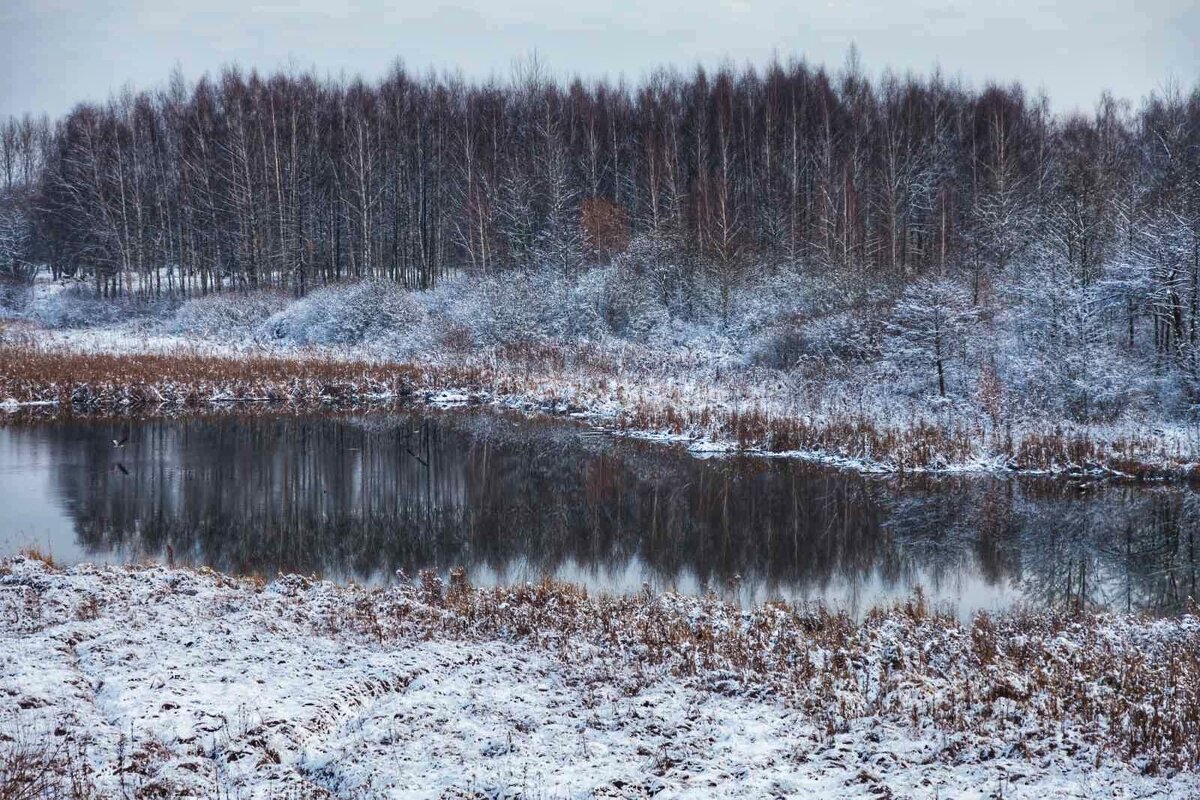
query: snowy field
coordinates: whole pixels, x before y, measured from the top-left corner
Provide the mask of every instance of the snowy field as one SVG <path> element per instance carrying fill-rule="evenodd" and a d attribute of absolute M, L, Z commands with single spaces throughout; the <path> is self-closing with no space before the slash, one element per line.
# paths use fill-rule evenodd
<path fill-rule="evenodd" d="M 966 629 L 913 603 L 855 624 L 837 616 L 769 607 L 742 613 L 708 597 L 587 598 L 565 586 L 481 591 L 456 581 L 447 589 L 431 579 L 372 592 L 290 576 L 267 583 L 167 568 L 56 568 L 21 557 L 0 564 L 0 710 L 0 773 L 14 787 L 22 774 L 47 786 L 88 785 L 91 797 L 904 797 L 923 798 L 1196 797 L 1200 792 L 1197 757 L 1199 621 L 1194 617 L 1154 622 L 1125 617 L 982 619 Z"/>

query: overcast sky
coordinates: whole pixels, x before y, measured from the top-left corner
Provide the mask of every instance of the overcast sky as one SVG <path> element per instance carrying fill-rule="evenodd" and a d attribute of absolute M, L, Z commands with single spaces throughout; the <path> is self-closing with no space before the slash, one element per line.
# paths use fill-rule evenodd
<path fill-rule="evenodd" d="M 191 80 L 231 62 L 266 69 L 289 64 L 329 73 L 378 77 L 399 57 L 410 69 L 460 69 L 469 77 L 508 76 L 513 59 L 534 52 L 558 76 L 624 76 L 635 80 L 657 65 L 714 65 L 727 58 L 739 65 L 800 56 L 811 63 L 841 66 L 851 42 L 858 44 L 863 64 L 873 74 L 885 67 L 926 72 L 935 65 L 978 86 L 988 80 L 1020 80 L 1033 90 L 1045 89 L 1056 109 L 1091 109 L 1102 89 L 1133 99 L 1174 82 L 1190 88 L 1200 79 L 1200 0 L 1025 0 L 982 2 L 955 0 L 632 0 L 462 0 L 448 3 L 369 0 L 303 0 L 299 2 L 240 0 L 0 0 L 0 115 L 33 112 L 60 115 L 80 100 L 101 100 L 128 83 L 136 88 L 159 87 L 177 64 Z"/>

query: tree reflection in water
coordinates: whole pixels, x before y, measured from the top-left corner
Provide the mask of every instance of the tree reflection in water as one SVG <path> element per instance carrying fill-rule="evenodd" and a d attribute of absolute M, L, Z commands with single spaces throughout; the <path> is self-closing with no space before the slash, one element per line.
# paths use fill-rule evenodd
<path fill-rule="evenodd" d="M 745 601 L 775 597 L 824 599 L 857 611 L 872 601 L 909 594 L 916 585 L 962 609 L 1013 602 L 1175 612 L 1196 592 L 1196 494 L 1189 489 L 1094 485 L 1084 491 L 1062 480 L 967 477 L 869 478 L 790 461 L 743 458 L 698 460 L 676 449 L 585 435 L 573 427 L 489 414 L 450 412 L 426 415 L 374 414 L 358 417 L 225 417 L 125 422 L 64 422 L 0 429 L 5 454 L 32 453 L 52 471 L 46 497 L 5 498 L 0 487 L 0 502 L 58 503 L 73 523 L 75 538 L 90 555 L 116 554 L 122 559 L 162 558 L 169 544 L 176 559 L 242 573 L 313 572 L 344 580 L 380 581 L 400 570 L 466 565 L 474 580 L 522 580 L 551 574 L 613 591 L 636 590 L 645 580 L 660 588 L 735 590 Z M 110 441 L 128 427 L 131 440 L 117 451 Z"/>

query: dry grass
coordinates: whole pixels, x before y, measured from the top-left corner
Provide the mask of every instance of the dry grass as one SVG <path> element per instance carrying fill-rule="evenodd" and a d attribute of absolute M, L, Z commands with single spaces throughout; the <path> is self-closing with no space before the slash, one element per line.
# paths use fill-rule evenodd
<path fill-rule="evenodd" d="M 95 788 L 94 777 L 86 763 L 86 753 L 67 737 L 57 742 L 8 740 L 0 742 L 0 800 L 99 800 L 102 794 Z"/>
<path fill-rule="evenodd" d="M 554 582 L 495 588 L 473 588 L 462 571 L 454 572 L 447 586 L 432 571 L 389 591 L 334 590 L 344 602 L 330 602 L 325 588 L 321 626 L 387 643 L 410 638 L 517 639 L 570 660 L 611 659 L 634 663 L 636 675 L 663 670 L 723 692 L 769 692 L 796 706 L 833 736 L 857 719 L 881 716 L 968 734 L 996 737 L 1032 757 L 1045 756 L 1063 731 L 1098 746 L 1152 774 L 1200 770 L 1200 628 L 1194 619 L 1155 622 L 1130 616 L 1028 611 L 978 616 L 966 627 L 949 614 L 930 608 L 920 591 L 905 603 L 872 611 L 861 622 L 822 607 L 772 603 L 747 611 L 713 596 L 690 598 L 673 595 L 591 596 L 580 587 Z M 294 577 L 292 587 L 300 598 L 315 585 Z M 1155 625 L 1171 627 L 1170 634 L 1154 634 Z"/>
<path fill-rule="evenodd" d="M 1137 479 L 1200 478 L 1191 453 L 1173 452 L 1154 438 L 1121 437 L 1100 442 L 1083 432 L 1054 428 L 1013 433 L 980 423 L 936 424 L 917 417 L 903 424 L 884 425 L 862 413 L 844 412 L 814 416 L 768 413 L 758 406 L 727 402 L 725 395 L 747 393 L 742 377 L 715 388 L 711 397 L 699 398 L 677 388 L 649 399 L 638 388 L 685 374 L 695 366 L 684 359 L 657 362 L 638 352 L 622 358 L 595 346 L 527 345 L 503 347 L 487 358 L 476 356 L 452 365 L 383 363 L 302 356 L 221 357 L 195 352 L 131 355 L 87 353 L 37 345 L 30 337 L 0 336 L 0 400 L 47 404 L 89 413 L 136 410 L 162 412 L 201 410 L 223 402 L 299 407 L 343 407 L 398 399 L 440 390 L 463 391 L 485 400 L 503 400 L 549 413 L 582 412 L 618 401 L 624 409 L 612 423 L 617 429 L 732 442 L 749 451 L 809 453 L 849 465 L 859 463 L 897 472 L 937 469 L 987 462 L 1018 471 L 1103 473 Z"/>
<path fill-rule="evenodd" d="M 1153 440 L 1123 436 L 1101 443 L 1086 435 L 1055 430 L 1025 434 L 1009 451 L 1015 466 L 1027 470 L 1055 470 L 1064 467 L 1080 469 L 1101 469 L 1144 480 L 1175 478 L 1195 479 L 1199 477 L 1194 464 L 1188 463 L 1192 460 L 1185 454 L 1168 452 Z"/>
<path fill-rule="evenodd" d="M 769 603 L 747 610 L 713 595 L 694 597 L 646 592 L 630 596 L 596 596 L 577 586 L 553 582 L 486 588 L 473 587 L 462 570 L 453 571 L 447 583 L 431 571 L 387 588 L 344 587 L 300 576 L 280 576 L 266 592 L 263 580 L 234 578 L 200 568 L 189 573 L 232 601 L 232 609 L 256 604 L 319 634 L 396 649 L 418 640 L 516 643 L 543 651 L 576 669 L 585 680 L 605 681 L 631 697 L 668 675 L 703 690 L 726 695 L 776 698 L 831 740 L 868 719 L 911 729 L 924 739 L 933 731 L 943 743 L 937 757 L 953 763 L 1005 754 L 1041 764 L 1065 754 L 1120 761 L 1145 774 L 1194 776 L 1200 769 L 1200 622 L 1194 612 L 1169 620 L 1063 611 L 1019 611 L 994 615 L 980 614 L 967 624 L 929 605 L 920 591 L 905 602 L 871 611 L 861 621 L 820 606 Z M 184 603 L 196 595 L 196 584 L 176 580 L 180 572 L 147 566 L 98 569 L 107 589 L 83 618 L 103 622 L 111 603 L 117 616 L 139 588 L 121 582 L 147 580 L 153 603 L 188 585 Z M 21 756 L 15 766 L 36 781 L 42 761 Z"/>
<path fill-rule="evenodd" d="M 755 408 L 748 411 L 715 411 L 708 407 L 693 409 L 641 404 L 621 416 L 619 423 L 624 430 L 663 431 L 677 436 L 704 430 L 712 439 L 736 442 L 743 449 L 774 453 L 801 452 L 823 455 L 844 462 L 861 462 L 897 472 L 943 469 L 984 459 L 1001 464 L 1008 470 L 1022 472 L 1080 473 L 1091 472 L 1139 480 L 1196 479 L 1200 476 L 1184 454 L 1171 453 L 1151 439 L 1124 437 L 1101 443 L 1082 433 L 1067 433 L 1058 428 L 1048 432 L 1027 432 L 1017 439 L 975 426 L 942 427 L 920 419 L 903 426 L 884 426 L 866 417 L 843 414 L 811 421 L 799 416 L 773 416 Z"/>
<path fill-rule="evenodd" d="M 143 748 L 128 754 L 127 762 L 117 768 L 126 775 L 125 784 L 119 794 L 102 791 L 97 785 L 95 770 L 88 762 L 86 750 L 68 735 L 58 742 L 0 741 L 0 800 L 109 800 L 115 796 L 126 800 L 155 800 L 160 798 L 195 797 L 193 792 L 181 792 L 169 781 L 151 779 L 146 774 L 154 759 L 153 748 Z M 264 800 L 329 800 L 336 795 L 323 788 L 313 785 L 302 785 L 287 791 L 266 794 Z M 231 792 L 217 776 L 212 775 L 207 789 L 199 796 L 211 800 L 229 800 L 240 795 Z"/>
<path fill-rule="evenodd" d="M 51 568 L 56 569 L 60 568 L 59 564 L 49 552 L 43 551 L 37 547 L 28 547 L 20 550 L 20 555 L 35 561 L 41 561 Z"/>
<path fill-rule="evenodd" d="M 24 403 L 48 402 L 87 408 L 178 406 L 198 408 L 220 401 L 252 401 L 297 404 L 349 404 L 361 399 L 405 397 L 431 380 L 425 371 L 413 366 L 296 358 L 262 357 L 226 358 L 196 354 L 115 355 L 100 353 L 77 353 L 54 349 L 0 343 L 0 396 Z M 479 379 L 471 370 L 447 370 L 438 378 L 471 383 Z"/>

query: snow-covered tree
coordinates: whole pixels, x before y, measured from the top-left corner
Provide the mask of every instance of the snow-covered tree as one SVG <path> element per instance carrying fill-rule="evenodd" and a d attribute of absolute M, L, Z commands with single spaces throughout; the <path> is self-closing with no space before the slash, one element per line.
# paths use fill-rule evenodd
<path fill-rule="evenodd" d="M 32 241 L 30 221 L 26 212 L 15 203 L 0 199 L 0 276 L 24 281 L 31 279 L 37 267 L 29 257 L 29 251 Z"/>
<path fill-rule="evenodd" d="M 947 393 L 947 374 L 950 364 L 960 361 L 964 355 L 968 335 L 977 320 L 977 312 L 967 291 L 953 281 L 943 280 L 922 280 L 913 284 L 896 303 L 888 327 L 887 355 L 890 360 L 898 365 L 927 370 L 936 380 L 939 396 L 945 397 Z"/>

